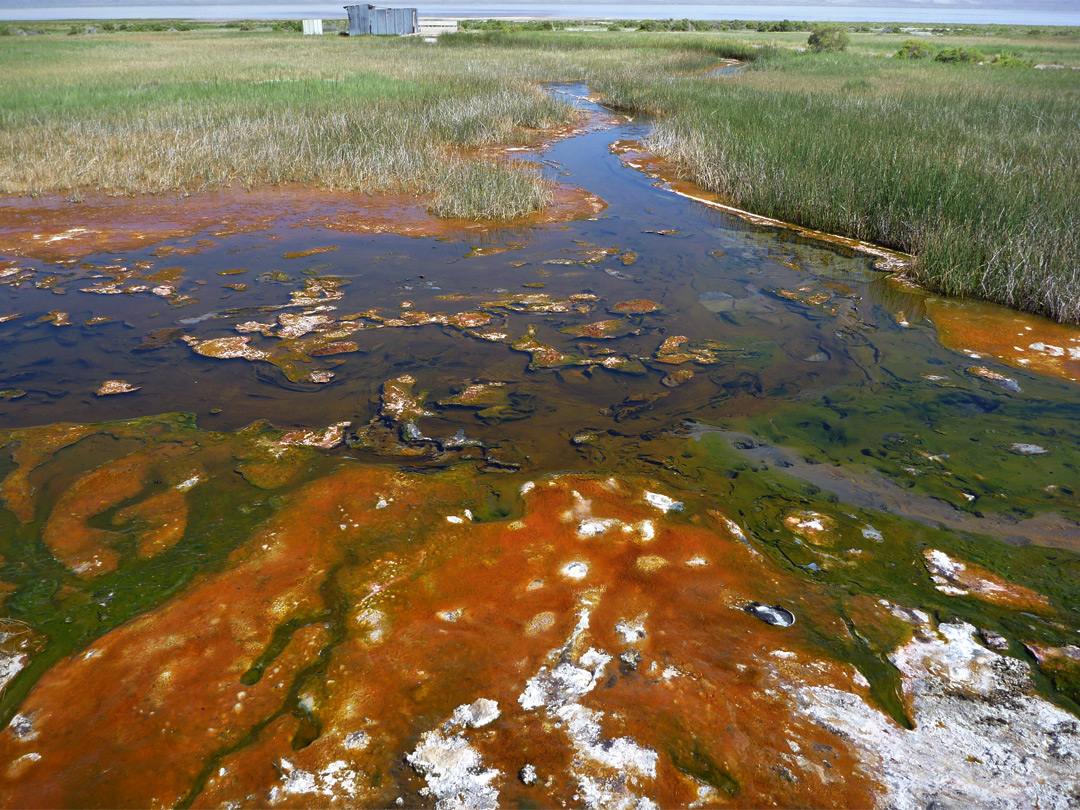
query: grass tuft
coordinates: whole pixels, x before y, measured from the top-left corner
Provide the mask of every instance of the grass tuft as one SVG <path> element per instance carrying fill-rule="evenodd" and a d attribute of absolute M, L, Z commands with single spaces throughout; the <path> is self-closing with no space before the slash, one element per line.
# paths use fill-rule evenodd
<path fill-rule="evenodd" d="M 504 163 L 465 161 L 453 161 L 444 166 L 434 179 L 434 190 L 429 208 L 436 216 L 457 219 L 509 219 L 521 217 L 543 209 L 552 201 L 551 188 L 542 179 L 536 169 Z"/>
<path fill-rule="evenodd" d="M 76 196 L 87 191 L 127 194 L 187 191 L 230 185 L 299 184 L 345 191 L 435 194 L 432 210 L 463 218 L 519 216 L 543 206 L 551 191 L 536 172 L 449 157 L 448 150 L 527 141 L 534 133 L 569 123 L 574 111 L 527 81 L 500 72 L 498 59 L 469 60 L 435 49 L 421 50 L 414 41 L 300 40 L 278 35 L 171 34 L 169 38 L 127 34 L 109 39 L 10 44 L 8 64 L 17 65 L 11 80 L 0 87 L 0 193 L 31 195 L 60 192 Z"/>

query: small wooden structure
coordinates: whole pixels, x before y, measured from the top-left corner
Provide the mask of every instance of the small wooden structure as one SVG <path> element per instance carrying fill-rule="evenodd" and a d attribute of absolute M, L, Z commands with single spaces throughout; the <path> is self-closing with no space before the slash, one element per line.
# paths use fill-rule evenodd
<path fill-rule="evenodd" d="M 409 35 L 419 33 L 417 8 L 378 8 L 369 4 L 344 6 L 348 16 L 348 32 L 350 36 L 369 34 L 376 35 Z"/>
<path fill-rule="evenodd" d="M 303 35 L 322 35 L 323 31 L 322 19 L 303 19 Z"/>

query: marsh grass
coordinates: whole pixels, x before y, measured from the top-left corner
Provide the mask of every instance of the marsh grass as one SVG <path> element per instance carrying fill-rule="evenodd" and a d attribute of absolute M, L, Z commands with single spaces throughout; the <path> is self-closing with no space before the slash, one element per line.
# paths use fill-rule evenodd
<path fill-rule="evenodd" d="M 709 56 L 668 43 L 612 39 L 603 50 L 556 43 L 548 47 L 450 38 L 436 47 L 411 38 L 301 38 L 286 33 L 199 30 L 194 32 L 100 34 L 88 37 L 1 38 L 0 59 L 7 71 L 0 85 L 0 193 L 34 195 L 60 192 L 76 197 L 90 191 L 123 194 L 187 191 L 227 185 L 253 186 L 288 182 L 345 191 L 418 193 L 430 197 L 432 211 L 455 217 L 521 216 L 542 207 L 552 191 L 536 172 L 499 161 L 467 160 L 462 148 L 521 143 L 572 120 L 573 110 L 537 87 L 541 81 L 577 79 L 609 71 L 632 60 L 661 73 L 707 65 Z"/>
<path fill-rule="evenodd" d="M 544 208 L 552 201 L 551 188 L 542 181 L 537 170 L 528 167 L 484 162 L 454 161 L 445 165 L 433 178 L 434 191 L 429 208 L 436 216 L 457 219 L 509 219 L 519 217 Z"/>
<path fill-rule="evenodd" d="M 913 278 L 929 289 L 951 295 L 982 298 L 1067 321 L 1080 322 L 1080 120 L 1080 75 L 1073 71 L 1042 71 L 882 59 L 850 55 L 810 56 L 776 52 L 739 75 L 718 82 L 692 77 L 643 79 L 635 74 L 609 75 L 600 89 L 614 106 L 660 116 L 647 146 L 675 161 L 685 175 L 742 208 L 815 228 L 862 239 L 915 254 Z"/>
<path fill-rule="evenodd" d="M 423 60 L 435 50 L 422 51 L 410 42 L 298 42 L 278 36 L 185 35 L 185 39 L 51 42 L 44 49 L 7 47 L 14 74 L 0 88 L 0 192 L 11 194 L 80 193 L 90 190 L 127 194 L 194 190 L 227 185 L 294 183 L 347 191 L 433 194 L 432 210 L 469 218 L 519 216 L 543 207 L 551 191 L 537 173 L 502 163 L 449 158 L 447 148 L 518 142 L 572 120 L 572 110 L 523 79 L 515 79 L 491 60 L 476 60 L 460 76 Z"/>

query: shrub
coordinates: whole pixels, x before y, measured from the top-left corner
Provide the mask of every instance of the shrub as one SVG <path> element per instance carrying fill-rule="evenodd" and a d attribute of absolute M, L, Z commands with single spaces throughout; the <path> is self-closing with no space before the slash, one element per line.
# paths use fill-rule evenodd
<path fill-rule="evenodd" d="M 4 24 L 0 24 L 0 36 L 12 36 L 13 32 L 10 25 Z"/>
<path fill-rule="evenodd" d="M 928 43 L 917 39 L 909 39 L 904 42 L 895 54 L 897 58 L 922 59 L 932 57 L 935 52 L 934 47 Z"/>
<path fill-rule="evenodd" d="M 849 36 L 846 30 L 838 25 L 814 26 L 808 39 L 808 45 L 811 51 L 816 53 L 833 52 L 839 52 L 845 50 L 849 42 Z"/>
<path fill-rule="evenodd" d="M 942 49 L 934 57 L 935 61 L 947 63 L 977 63 L 984 60 L 984 56 L 978 49 L 967 47 L 953 46 Z"/>
<path fill-rule="evenodd" d="M 1011 67 L 1030 68 L 1035 66 L 1034 60 L 1028 59 L 1013 53 L 1003 52 L 994 55 L 990 60 L 990 64 L 1000 67 Z"/>
<path fill-rule="evenodd" d="M 494 31 L 517 30 L 520 24 L 500 19 L 471 19 L 460 21 L 458 25 L 460 30 Z"/>

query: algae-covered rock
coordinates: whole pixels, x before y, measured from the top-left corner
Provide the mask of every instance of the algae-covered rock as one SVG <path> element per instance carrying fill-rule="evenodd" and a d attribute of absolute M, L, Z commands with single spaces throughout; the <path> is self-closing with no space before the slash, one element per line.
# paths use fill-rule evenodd
<path fill-rule="evenodd" d="M 586 359 L 579 355 L 570 355 L 536 339 L 537 329 L 535 325 L 529 324 L 525 335 L 510 345 L 514 350 L 528 353 L 533 357 L 528 366 L 532 370 L 547 369 L 580 364 Z"/>
<path fill-rule="evenodd" d="M 611 312 L 617 314 L 635 315 L 652 314 L 660 311 L 663 308 L 656 302 L 644 299 L 636 299 L 632 300 L 619 302 L 610 307 Z"/>
<path fill-rule="evenodd" d="M 106 380 L 98 389 L 96 393 L 98 397 L 118 394 L 131 393 L 140 390 L 141 386 L 134 386 L 123 380 Z"/>

